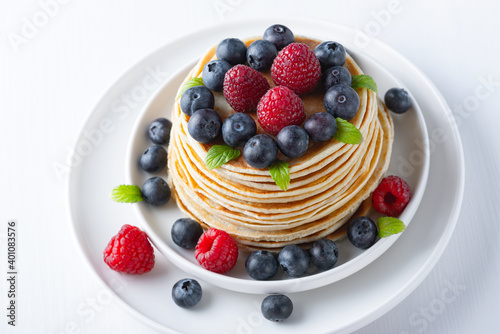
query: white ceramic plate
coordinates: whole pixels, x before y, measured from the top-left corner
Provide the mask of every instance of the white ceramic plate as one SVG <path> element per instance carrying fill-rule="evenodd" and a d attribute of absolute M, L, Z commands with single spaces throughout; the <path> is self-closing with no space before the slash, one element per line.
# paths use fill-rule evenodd
<path fill-rule="evenodd" d="M 357 249 L 345 238 L 337 243 L 339 250 L 339 260 L 335 267 L 326 271 L 319 271 L 312 266 L 305 276 L 298 278 L 290 278 L 280 269 L 272 280 L 260 281 L 252 279 L 246 272 L 244 264 L 249 253 L 241 251 L 236 267 L 224 275 L 207 271 L 198 264 L 194 256 L 194 250 L 185 250 L 174 244 L 170 232 L 175 219 L 186 216 L 174 205 L 169 205 L 164 208 L 159 208 L 140 202 L 134 208 L 141 226 L 157 248 L 181 269 L 191 273 L 195 277 L 224 288 L 246 293 L 270 293 L 275 292 L 286 293 L 304 291 L 330 284 L 346 277 L 366 266 L 382 254 L 399 238 L 400 234 L 379 240 L 374 246 L 364 251 Z M 389 175 L 401 175 L 408 183 L 412 191 L 412 200 L 399 218 L 408 225 L 416 212 L 423 196 L 427 180 L 429 165 L 428 137 L 425 122 L 417 101 L 413 100 L 413 107 L 403 115 L 394 115 L 395 135 Z M 153 144 L 145 134 L 153 120 L 160 117 L 170 118 L 172 107 L 180 85 L 195 64 L 188 64 L 164 83 L 158 91 L 148 102 L 138 118 L 128 144 L 126 163 L 126 183 L 141 186 L 149 178 L 153 176 L 167 177 L 167 169 L 160 173 L 151 174 L 143 171 L 139 166 L 138 161 L 145 149 Z M 401 87 L 401 83 L 379 64 L 361 52 L 351 54 L 363 71 L 373 77 L 379 88 L 380 97 L 384 95 L 387 90 L 393 87 Z M 410 173 L 405 173 L 400 160 L 409 154 L 408 152 L 419 152 L 419 165 Z M 342 41 L 342 35 L 329 31 L 338 40 Z M 328 39 L 326 33 L 321 39 Z M 197 37 L 192 42 L 197 43 Z M 214 45 L 219 41 L 213 40 Z"/>
<path fill-rule="evenodd" d="M 68 206 L 76 241 L 91 271 L 114 295 L 119 304 L 150 326 L 166 332 L 199 333 L 201 329 L 206 333 L 348 333 L 378 318 L 410 294 L 427 275 L 436 263 L 447 245 L 454 229 L 462 201 L 464 181 L 463 156 L 460 139 L 450 111 L 438 90 L 415 66 L 389 47 L 373 39 L 363 51 L 399 78 L 419 103 L 428 129 L 431 156 L 427 189 L 410 226 L 386 252 L 364 268 L 344 279 L 317 289 L 289 294 L 294 303 L 294 315 L 286 322 L 277 324 L 266 321 L 260 314 L 259 305 L 265 295 L 244 294 L 220 288 L 201 280 L 205 297 L 194 310 L 179 309 L 170 299 L 171 286 L 180 278 L 193 276 L 192 272 L 180 270 L 165 257 L 158 254 L 155 269 L 149 274 L 136 277 L 113 272 L 102 262 L 102 251 L 109 240 L 123 224 L 137 224 L 133 205 L 113 203 L 109 198 L 110 189 L 125 182 L 124 166 L 126 162 L 127 144 L 139 114 L 154 91 L 160 88 L 155 78 L 166 80 L 164 73 L 174 73 L 184 65 L 193 61 L 213 43 L 226 37 L 229 30 L 236 37 L 250 36 L 277 22 L 283 23 L 301 34 L 324 39 L 338 39 L 355 52 L 356 30 L 316 20 L 290 19 L 269 20 L 263 19 L 226 24 L 207 29 L 189 37 L 198 40 L 197 44 L 185 43 L 185 39 L 178 40 L 158 50 L 141 61 L 120 78 L 104 95 L 89 117 L 76 144 L 76 151 L 86 152 L 81 161 L 73 167 L 68 180 Z M 419 166 L 418 150 L 401 156 L 409 162 L 408 169 Z M 87 134 L 96 129 L 102 130 L 102 140 L 91 142 Z M 122 96 L 132 96 L 134 100 L 126 105 Z"/>

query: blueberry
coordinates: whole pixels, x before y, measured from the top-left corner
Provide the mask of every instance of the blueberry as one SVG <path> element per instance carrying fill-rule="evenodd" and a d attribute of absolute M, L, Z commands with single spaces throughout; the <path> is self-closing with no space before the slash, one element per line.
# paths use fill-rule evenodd
<path fill-rule="evenodd" d="M 197 244 L 198 240 L 203 233 L 203 229 L 200 224 L 196 221 L 192 219 L 188 218 L 180 218 L 173 223 L 171 230 L 171 236 L 174 243 L 179 246 L 186 249 L 193 249 Z"/>
<path fill-rule="evenodd" d="M 143 185 L 142 190 L 142 195 L 145 202 L 155 206 L 160 206 L 166 204 L 170 200 L 171 196 L 171 191 L 166 181 L 159 177 L 152 177 L 147 180 Z"/>
<path fill-rule="evenodd" d="M 172 298 L 175 303 L 179 306 L 183 308 L 191 308 L 198 304 L 202 297 L 202 289 L 199 283 L 195 279 L 182 279 L 175 283 L 172 289 Z"/>
<path fill-rule="evenodd" d="M 297 158 L 305 154 L 308 148 L 309 141 L 309 137 L 306 131 L 301 127 L 297 125 L 290 125 L 285 127 L 278 133 L 277 138 L 277 143 L 279 148 L 283 154 L 290 158 Z"/>
<path fill-rule="evenodd" d="M 182 112 L 188 116 L 191 116 L 196 110 L 201 109 L 208 108 L 213 109 L 215 104 L 214 96 L 210 89 L 204 86 L 196 86 L 188 89 L 184 92 L 180 100 L 180 105 Z"/>
<path fill-rule="evenodd" d="M 261 305 L 261 311 L 264 317 L 269 320 L 276 322 L 280 322 L 288 318 L 291 314 L 293 310 L 293 304 L 289 297 L 281 294 L 274 294 L 266 297 L 263 301 Z"/>
<path fill-rule="evenodd" d="M 259 71 L 266 71 L 270 69 L 274 60 L 277 55 L 277 49 L 274 44 L 267 40 L 257 40 L 249 45 L 247 53 L 247 61 L 250 66 L 251 67 Z"/>
<path fill-rule="evenodd" d="M 212 141 L 220 135 L 222 124 L 222 120 L 218 113 L 215 110 L 206 108 L 207 109 L 200 109 L 194 112 L 190 118 L 188 124 L 188 131 L 192 138 L 201 143 L 206 144 Z"/>
<path fill-rule="evenodd" d="M 335 117 L 339 117 L 345 120 L 349 120 L 355 116 L 360 105 L 360 99 L 356 91 L 352 88 L 348 86 L 341 84 L 336 85 L 328 89 L 324 96 L 324 104 L 325 110 L 331 114 Z"/>
<path fill-rule="evenodd" d="M 365 249 L 371 247 L 375 242 L 377 238 L 378 230 L 376 225 L 373 220 L 368 217 L 364 216 L 360 216 L 353 219 L 349 222 L 347 232 L 347 236 L 350 241 L 354 246 L 358 248 Z"/>
<path fill-rule="evenodd" d="M 149 137 L 155 144 L 164 145 L 168 145 L 170 138 L 170 134 L 172 123 L 168 120 L 164 118 L 158 118 L 151 123 L 149 127 Z"/>
<path fill-rule="evenodd" d="M 385 101 L 386 107 L 395 113 L 400 114 L 405 113 L 411 106 L 411 100 L 408 92 L 401 88 L 391 88 L 385 95 L 384 99 Z"/>
<path fill-rule="evenodd" d="M 318 142 L 322 142 L 327 141 L 334 137 L 337 129 L 337 123 L 335 118 L 330 113 L 324 112 L 319 112 L 312 115 L 306 120 L 304 124 L 304 128 L 307 133 L 312 141 Z"/>
<path fill-rule="evenodd" d="M 278 261 L 280 266 L 284 272 L 293 277 L 298 277 L 304 275 L 307 271 L 309 267 L 310 263 L 309 255 L 303 249 L 296 245 L 288 245 L 283 248 L 280 252 L 278 257 Z"/>
<path fill-rule="evenodd" d="M 276 143 L 272 137 L 266 134 L 259 134 L 249 139 L 245 145 L 243 151 L 243 155 L 245 160 L 251 167 L 258 168 L 265 168 L 269 166 L 277 159 L 278 151 L 278 147 Z"/>
<path fill-rule="evenodd" d="M 212 60 L 205 65 L 202 72 L 202 77 L 204 85 L 208 88 L 212 90 L 218 92 L 222 92 L 223 88 L 224 77 L 226 73 L 231 67 L 229 63 L 223 60 Z"/>
<path fill-rule="evenodd" d="M 294 34 L 292 32 L 288 27 L 279 24 L 275 24 L 267 28 L 264 33 L 263 38 L 265 40 L 267 40 L 274 44 L 279 51 L 289 44 L 295 42 Z"/>
<path fill-rule="evenodd" d="M 341 66 L 345 64 L 346 58 L 346 52 L 344 47 L 340 44 L 336 42 L 330 41 L 325 41 L 316 46 L 314 51 L 321 65 L 323 71 L 333 66 Z"/>
<path fill-rule="evenodd" d="M 341 66 L 334 66 L 329 68 L 323 73 L 322 78 L 322 83 L 325 90 L 327 90 L 334 85 L 343 84 L 350 87 L 352 83 L 352 78 L 350 73 L 345 67 Z"/>
<path fill-rule="evenodd" d="M 276 273 L 278 269 L 278 264 L 276 259 L 273 254 L 267 251 L 263 250 L 259 250 L 251 253 L 248 257 L 245 263 L 245 267 L 247 272 L 253 279 L 260 280 L 264 280 L 272 278 Z"/>
<path fill-rule="evenodd" d="M 250 115 L 243 113 L 235 113 L 226 118 L 222 126 L 222 135 L 224 142 L 228 145 L 233 147 L 237 147 L 245 144 L 249 139 L 255 135 L 257 129 L 256 124 L 254 120 Z"/>
<path fill-rule="evenodd" d="M 329 269 L 333 267 L 336 263 L 338 258 L 338 248 L 332 240 L 328 239 L 320 239 L 315 241 L 312 247 L 309 252 L 310 252 L 311 261 L 314 265 L 320 269 Z"/>
<path fill-rule="evenodd" d="M 163 169 L 167 162 L 167 152 L 162 146 L 158 145 L 152 145 L 143 153 L 140 159 L 140 165 L 145 171 L 150 172 L 157 172 Z"/>
<path fill-rule="evenodd" d="M 247 47 L 240 39 L 234 38 L 227 38 L 219 43 L 216 49 L 216 55 L 218 59 L 226 61 L 233 66 L 239 64 L 244 64 L 246 60 Z"/>

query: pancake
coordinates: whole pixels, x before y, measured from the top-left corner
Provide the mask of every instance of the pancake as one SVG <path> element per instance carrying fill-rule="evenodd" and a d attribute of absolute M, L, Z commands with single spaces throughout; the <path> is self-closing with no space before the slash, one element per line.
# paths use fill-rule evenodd
<path fill-rule="evenodd" d="M 360 106 L 355 117 L 348 121 L 359 129 L 363 136 L 363 142 L 357 145 L 346 144 L 333 139 L 322 143 L 310 142 L 307 152 L 301 158 L 289 159 L 280 153 L 278 158 L 289 163 L 290 185 L 287 191 L 283 191 L 275 183 L 267 169 L 257 169 L 250 166 L 244 160 L 243 155 L 213 170 L 207 170 L 205 160 L 208 151 L 213 144 L 224 144 L 221 139 L 209 144 L 200 144 L 189 135 L 187 128 L 189 117 L 181 111 L 178 98 L 174 104 L 171 118 L 173 123 L 168 151 L 169 181 L 180 209 L 207 228 L 223 229 L 233 236 L 240 248 L 249 250 L 262 249 L 277 251 L 289 244 L 305 245 L 325 237 L 336 240 L 344 235 L 346 222 L 354 215 L 365 215 L 371 208 L 370 195 L 388 170 L 394 134 L 392 119 L 386 107 L 373 91 L 359 87 Z M 311 92 L 300 96 L 304 104 L 306 118 L 317 112 L 324 112 L 323 101 L 324 89 L 319 85 Z M 226 101 L 222 93 L 214 92 L 216 110 L 223 120 L 235 112 Z M 200 77 L 205 64 L 215 58 L 215 46 L 202 56 L 199 62 L 190 72 L 186 80 L 196 77 Z M 364 74 L 352 57 L 348 54 L 345 66 L 353 75 Z M 302 37 L 296 37 L 296 42 L 307 44 L 312 49 L 321 42 Z M 256 112 L 250 112 L 257 125 L 257 133 L 265 133 L 257 121 Z M 269 71 L 263 73 L 271 87 L 275 87 Z M 258 38 L 245 40 L 247 46 Z"/>

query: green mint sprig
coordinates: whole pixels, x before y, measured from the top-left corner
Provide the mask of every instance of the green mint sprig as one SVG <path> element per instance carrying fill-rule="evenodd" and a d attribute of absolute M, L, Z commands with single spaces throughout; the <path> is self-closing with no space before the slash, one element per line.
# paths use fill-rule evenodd
<path fill-rule="evenodd" d="M 405 231 L 406 226 L 402 221 L 396 218 L 392 217 L 382 217 L 378 219 L 377 225 L 379 229 L 378 235 L 380 239 L 381 238 L 387 237 L 396 234 L 401 233 L 404 229 Z"/>
<path fill-rule="evenodd" d="M 363 139 L 361 132 L 352 124 L 345 120 L 341 118 L 337 117 L 336 119 L 337 125 L 337 129 L 334 138 L 339 141 L 344 143 L 351 144 L 360 144 Z"/>
<path fill-rule="evenodd" d="M 366 88 L 378 93 L 378 89 L 374 79 L 367 75 L 353 75 L 352 78 L 352 82 L 351 86 L 353 89 L 362 88 Z"/>
<path fill-rule="evenodd" d="M 273 179 L 278 187 L 285 191 L 288 189 L 290 182 L 290 176 L 289 167 L 288 163 L 285 162 L 280 160 L 276 160 L 269 168 L 270 173 Z"/>
<path fill-rule="evenodd" d="M 202 78 L 200 78 L 194 77 L 196 78 L 192 78 L 185 82 L 179 89 L 177 94 L 176 99 L 180 97 L 186 90 L 192 87 L 198 86 L 202 85 L 200 86 L 204 86 Z"/>
<path fill-rule="evenodd" d="M 209 150 L 205 161 L 208 169 L 211 170 L 217 168 L 231 160 L 238 158 L 241 155 L 239 150 L 228 145 L 213 145 Z"/>
<path fill-rule="evenodd" d="M 110 195 L 111 199 L 117 202 L 122 203 L 134 203 L 138 202 L 143 201 L 142 193 L 140 188 L 135 185 L 122 185 L 115 187 L 112 191 Z"/>

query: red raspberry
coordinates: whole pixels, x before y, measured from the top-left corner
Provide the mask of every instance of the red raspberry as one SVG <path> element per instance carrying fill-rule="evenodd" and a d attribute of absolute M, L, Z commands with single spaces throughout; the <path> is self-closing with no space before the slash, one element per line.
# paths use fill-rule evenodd
<path fill-rule="evenodd" d="M 231 107 L 237 112 L 246 112 L 255 110 L 260 99 L 270 87 L 266 78 L 256 70 L 250 67 L 243 65 L 236 65 L 226 72 L 224 79 L 223 90 L 224 96 Z"/>
<path fill-rule="evenodd" d="M 121 230 L 111 239 L 104 251 L 104 261 L 112 269 L 119 272 L 134 274 L 141 274 L 149 272 L 154 267 L 155 261 L 154 251 L 147 237 L 146 233 L 135 227 L 126 224 L 122 226 Z"/>
<path fill-rule="evenodd" d="M 292 43 L 279 52 L 273 63 L 271 70 L 272 79 L 276 85 L 280 85 L 288 87 L 295 93 L 300 95 L 309 92 L 313 90 L 321 77 L 321 66 L 317 57 L 311 49 L 307 45 L 299 43 Z"/>
<path fill-rule="evenodd" d="M 211 228 L 204 232 L 198 241 L 195 251 L 195 257 L 202 267 L 213 272 L 220 273 L 226 273 L 234 267 L 237 261 L 238 255 L 238 248 L 236 243 L 228 233 L 222 230 Z"/>
<path fill-rule="evenodd" d="M 257 107 L 257 114 L 259 123 L 265 131 L 272 135 L 277 135 L 281 129 L 289 125 L 300 125 L 305 120 L 306 116 L 302 100 L 288 88 L 283 86 L 278 86 L 269 90 L 261 99 Z"/>
<path fill-rule="evenodd" d="M 383 179 L 372 195 L 372 199 L 373 207 L 379 212 L 387 215 L 393 217 L 399 216 L 407 205 L 411 197 L 410 188 L 408 184 L 401 178 L 396 176 L 388 176 Z"/>

